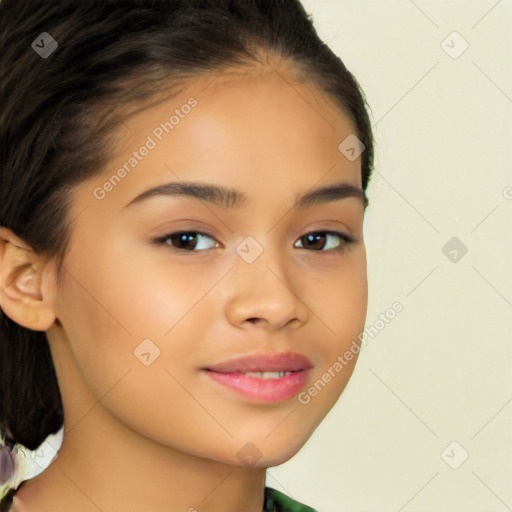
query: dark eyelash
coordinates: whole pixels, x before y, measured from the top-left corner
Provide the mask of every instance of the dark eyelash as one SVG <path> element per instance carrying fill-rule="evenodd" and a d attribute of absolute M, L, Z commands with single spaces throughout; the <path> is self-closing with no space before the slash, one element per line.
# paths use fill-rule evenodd
<path fill-rule="evenodd" d="M 350 245 L 356 242 L 354 238 L 344 233 L 330 230 L 318 230 L 305 233 L 300 239 L 309 235 L 318 234 L 337 235 L 341 240 L 339 247 L 325 251 L 325 250 L 312 251 L 310 252 L 327 253 L 342 252 Z M 184 253 L 205 252 L 203 251 L 191 251 L 184 249 L 176 248 L 167 244 L 166 245 L 167 240 L 175 236 L 186 234 L 190 234 L 203 235 L 215 239 L 211 234 L 199 231 L 190 230 L 188 231 L 179 231 L 170 233 L 160 237 L 156 237 L 149 240 L 152 244 L 160 246 L 167 245 L 169 249 L 179 252 Z"/>
<path fill-rule="evenodd" d="M 176 248 L 166 244 L 167 240 L 173 237 L 184 234 L 189 234 L 202 235 L 207 236 L 213 239 L 215 238 L 208 233 L 199 231 L 191 230 L 186 231 L 180 231 L 169 233 L 160 237 L 155 237 L 150 240 L 151 243 L 157 245 L 167 245 L 171 250 L 175 250 L 181 252 L 203 252 L 201 251 L 189 251 L 182 249 Z"/>
<path fill-rule="evenodd" d="M 325 251 L 326 250 L 320 250 L 316 251 L 312 250 L 311 252 L 315 252 L 327 254 L 338 253 L 343 253 L 347 248 L 349 246 L 355 243 L 356 239 L 344 233 L 338 231 L 326 230 L 319 230 L 313 231 L 303 234 L 300 238 L 313 234 L 321 234 L 334 235 L 338 236 L 341 240 L 340 245 L 336 248 Z"/>

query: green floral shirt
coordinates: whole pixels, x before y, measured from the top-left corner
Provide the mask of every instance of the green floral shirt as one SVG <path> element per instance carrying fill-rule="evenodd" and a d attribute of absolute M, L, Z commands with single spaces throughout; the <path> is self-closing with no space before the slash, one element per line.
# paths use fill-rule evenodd
<path fill-rule="evenodd" d="M 294 500 L 282 493 L 272 488 L 265 487 L 264 507 L 263 512 L 317 512 L 316 510 L 306 505 L 300 503 Z"/>

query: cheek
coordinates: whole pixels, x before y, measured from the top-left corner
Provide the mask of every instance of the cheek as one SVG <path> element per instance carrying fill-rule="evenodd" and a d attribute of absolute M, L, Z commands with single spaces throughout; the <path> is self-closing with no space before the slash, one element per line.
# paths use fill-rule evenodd
<path fill-rule="evenodd" d="M 368 289 L 366 260 L 363 253 L 358 252 L 346 260 L 338 269 L 331 272 L 326 272 L 322 280 L 311 285 L 311 290 L 306 294 L 312 297 L 311 306 L 321 324 L 323 324 L 322 330 L 327 338 L 331 342 L 327 345 L 334 351 L 343 350 L 364 328 L 366 318 L 368 297 Z"/>
<path fill-rule="evenodd" d="M 133 341 L 147 337 L 161 337 L 173 328 L 181 319 L 190 314 L 198 300 L 211 288 L 212 284 L 206 279 L 199 279 L 196 273 L 184 271 L 180 266 L 171 264 L 166 267 L 141 261 L 137 263 L 121 257 L 116 263 L 98 261 L 97 269 L 90 268 L 83 271 L 80 280 L 85 283 L 83 287 L 75 287 L 70 299 L 82 309 L 83 316 L 89 316 L 86 320 L 88 326 L 95 331 L 102 330 L 105 335 L 118 331 L 120 336 L 129 336 Z M 211 281 L 217 277 L 212 275 Z"/>
<path fill-rule="evenodd" d="M 311 432 L 336 403 L 340 397 L 352 375 L 360 352 L 360 342 L 357 336 L 363 331 L 366 318 L 368 289 L 365 258 L 357 258 L 338 272 L 333 272 L 322 285 L 313 289 L 315 294 L 311 309 L 316 312 L 319 327 L 316 338 L 318 359 L 316 369 L 307 387 L 296 397 L 302 412 L 311 418 Z"/>
<path fill-rule="evenodd" d="M 148 264 L 141 261 L 135 262 L 133 257 L 104 258 L 99 255 L 92 255 L 90 259 L 96 263 L 84 267 L 76 265 L 72 271 L 75 278 L 69 280 L 61 300 L 62 321 L 65 326 L 77 364 L 97 394 L 101 393 L 129 370 L 139 371 L 146 368 L 141 361 L 142 353 L 150 352 L 151 365 L 157 367 L 186 367 L 197 363 L 189 344 L 199 342 L 204 336 L 204 329 L 215 322 L 214 314 L 220 312 L 207 300 L 208 293 L 218 280 L 218 274 L 206 271 L 203 277 L 191 268 L 185 269 L 177 265 Z"/>

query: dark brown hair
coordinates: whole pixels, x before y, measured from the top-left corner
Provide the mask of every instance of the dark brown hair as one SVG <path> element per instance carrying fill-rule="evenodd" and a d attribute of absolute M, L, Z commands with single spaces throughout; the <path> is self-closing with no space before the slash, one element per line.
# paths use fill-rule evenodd
<path fill-rule="evenodd" d="M 342 62 L 318 36 L 311 19 L 297 0 L 1 0 L 0 8 L 0 225 L 9 228 L 38 253 L 48 259 L 56 258 L 60 277 L 73 221 L 67 216 L 70 193 L 77 184 L 102 172 L 111 155 L 109 148 L 116 129 L 128 110 L 186 83 L 189 79 L 228 68 L 250 66 L 259 63 L 262 54 L 277 54 L 287 61 L 350 117 L 365 148 L 361 156 L 362 187 L 366 190 L 373 168 L 373 140 L 366 102 L 358 83 Z M 0 310 L 0 437 L 10 449 L 18 443 L 34 451 L 49 434 L 59 431 L 63 424 L 63 409 L 57 380 L 45 332 L 32 331 L 15 323 Z M 33 42 L 39 41 L 47 32 L 59 46 L 44 58 L 33 48 Z"/>

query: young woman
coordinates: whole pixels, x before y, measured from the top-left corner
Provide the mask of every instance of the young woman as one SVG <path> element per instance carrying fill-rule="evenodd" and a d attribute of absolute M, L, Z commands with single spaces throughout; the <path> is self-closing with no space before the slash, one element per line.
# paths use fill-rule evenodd
<path fill-rule="evenodd" d="M 0 307 L 2 480 L 4 492 L 1 511 L 31 512 L 308 511 L 315 510 L 265 485 L 266 468 L 284 463 L 298 452 L 340 397 L 357 360 L 357 335 L 365 328 L 367 284 L 363 221 L 373 160 L 373 140 L 364 96 L 352 74 L 320 39 L 302 5 L 297 0 L 140 0 L 66 1 L 2 0 L 0 4 Z M 42 473 L 21 483 L 16 447 L 34 450 L 62 427 L 65 433 L 58 455 Z"/>

